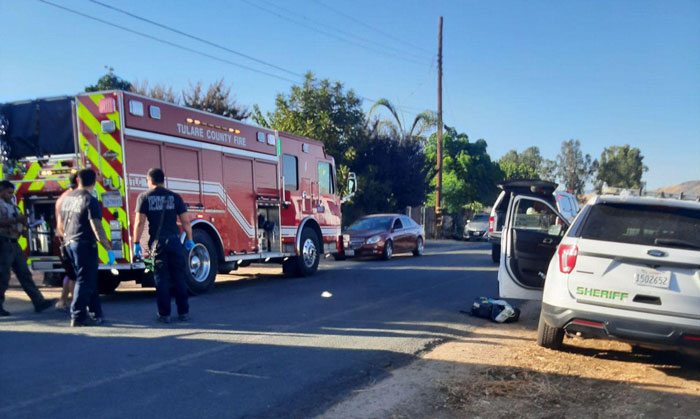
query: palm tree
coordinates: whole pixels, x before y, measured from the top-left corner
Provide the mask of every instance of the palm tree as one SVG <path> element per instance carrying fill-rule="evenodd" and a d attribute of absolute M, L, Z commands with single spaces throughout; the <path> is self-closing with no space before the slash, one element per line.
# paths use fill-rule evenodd
<path fill-rule="evenodd" d="M 393 120 L 378 120 L 373 125 L 372 130 L 384 130 L 389 135 L 397 138 L 401 141 L 414 138 L 419 137 L 424 133 L 437 125 L 437 116 L 436 112 L 428 110 L 422 112 L 416 116 L 409 130 L 405 132 L 402 122 L 402 118 L 400 118 L 396 108 L 389 100 L 382 98 L 377 101 L 370 109 L 368 119 L 370 122 L 373 112 L 380 107 L 386 107 L 395 119 Z"/>

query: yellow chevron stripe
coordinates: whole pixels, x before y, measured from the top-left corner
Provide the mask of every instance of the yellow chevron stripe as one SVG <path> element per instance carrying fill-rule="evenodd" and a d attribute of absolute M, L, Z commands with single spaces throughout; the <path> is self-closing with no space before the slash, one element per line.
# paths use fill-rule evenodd
<path fill-rule="evenodd" d="M 45 182 L 43 181 L 34 181 L 36 182 L 32 182 L 28 189 L 30 191 L 37 191 L 43 189 Z"/>
<path fill-rule="evenodd" d="M 100 122 L 95 117 L 83 104 L 79 102 L 78 113 L 80 119 L 85 125 L 98 139 L 107 149 L 116 153 L 118 162 L 122 164 L 122 152 L 121 147 L 117 141 L 113 138 L 111 134 L 103 134 Z"/>
<path fill-rule="evenodd" d="M 90 147 L 86 154 L 93 166 L 97 167 L 97 159 L 101 158 L 93 147 Z M 124 229 L 127 224 L 127 215 L 123 208 L 116 208 L 117 218 Z M 101 263 L 107 263 L 108 260 L 107 251 L 102 245 L 98 243 L 98 255 Z M 95 183 L 95 189 L 100 197 L 107 190 L 99 183 Z M 103 218 L 102 221 L 102 225 L 106 232 L 110 231 L 109 223 Z M 116 174 L 111 167 L 107 164 L 108 172 L 111 171 L 116 177 Z M 122 197 L 124 194 L 124 186 L 122 182 L 121 191 Z M 129 260 L 128 252 L 124 252 L 125 259 Z M 87 141 L 81 132 L 81 145 L 83 140 Z M 109 173 L 103 173 L 106 175 Z M 104 169 L 105 165 L 102 166 Z"/>
<path fill-rule="evenodd" d="M 112 179 L 116 178 L 120 178 L 120 184 L 119 191 L 121 196 L 125 196 L 125 187 L 123 179 L 119 175 L 112 167 L 108 161 L 98 154 L 97 150 L 92 146 L 85 152 L 84 153 L 87 157 L 92 163 L 95 168 L 100 168 L 103 176 Z M 85 137 L 81 131 L 80 136 L 81 150 L 83 147 L 82 145 L 88 141 Z"/>
<path fill-rule="evenodd" d="M 23 251 L 27 249 L 27 240 L 25 236 L 24 235 L 20 235 L 18 239 L 18 243 L 22 249 Z M 22 199 L 17 205 L 20 211 L 20 213 L 24 214 L 24 202 Z"/>
<path fill-rule="evenodd" d="M 39 162 L 35 162 L 31 164 L 21 182 L 32 181 L 37 179 L 41 166 L 37 163 Z M 29 189 L 30 191 L 34 191 L 42 189 L 44 185 L 44 181 L 35 181 L 30 184 Z"/>

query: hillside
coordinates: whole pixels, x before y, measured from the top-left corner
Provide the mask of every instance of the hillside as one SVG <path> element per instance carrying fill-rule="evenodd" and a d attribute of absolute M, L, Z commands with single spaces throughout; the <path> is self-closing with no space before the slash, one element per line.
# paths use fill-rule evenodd
<path fill-rule="evenodd" d="M 677 185 L 664 187 L 655 190 L 655 192 L 661 192 L 673 194 L 678 194 L 682 192 L 687 195 L 700 196 L 700 180 L 694 180 L 692 181 L 688 181 Z"/>

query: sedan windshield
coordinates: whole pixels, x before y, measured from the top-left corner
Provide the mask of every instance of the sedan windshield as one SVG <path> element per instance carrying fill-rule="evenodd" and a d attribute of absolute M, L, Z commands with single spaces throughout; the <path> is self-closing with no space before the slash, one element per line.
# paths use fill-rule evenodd
<path fill-rule="evenodd" d="M 369 218 L 363 218 L 350 225 L 351 226 L 347 229 L 351 231 L 372 230 L 389 230 L 393 219 L 393 217 L 373 217 Z"/>

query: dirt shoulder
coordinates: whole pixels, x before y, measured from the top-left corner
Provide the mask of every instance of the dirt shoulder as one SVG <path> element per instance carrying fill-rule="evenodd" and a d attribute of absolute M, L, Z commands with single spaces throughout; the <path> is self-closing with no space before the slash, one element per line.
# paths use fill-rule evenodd
<path fill-rule="evenodd" d="M 544 349 L 536 345 L 536 326 L 539 309 L 535 303 L 522 306 L 523 316 L 518 324 L 497 324 L 466 316 L 464 320 L 473 325 L 469 337 L 445 343 L 433 349 L 408 366 L 393 371 L 390 377 L 372 387 L 360 390 L 321 416 L 327 418 L 562 418 L 629 417 L 700 418 L 700 359 L 665 352 L 633 353 L 630 345 L 619 342 L 597 340 L 565 339 L 566 348 L 562 351 Z"/>

